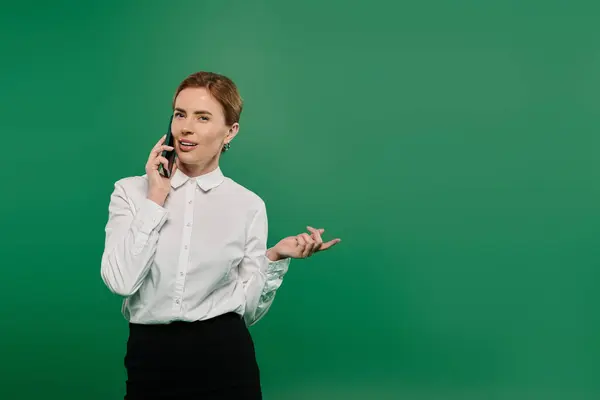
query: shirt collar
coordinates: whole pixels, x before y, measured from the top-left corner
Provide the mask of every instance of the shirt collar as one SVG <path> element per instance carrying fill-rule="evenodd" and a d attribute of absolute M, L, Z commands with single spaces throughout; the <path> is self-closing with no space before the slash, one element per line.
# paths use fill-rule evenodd
<path fill-rule="evenodd" d="M 219 166 L 216 169 L 208 173 L 201 175 L 197 177 L 189 177 L 182 172 L 178 168 L 175 173 L 171 179 L 171 186 L 176 189 L 182 185 L 186 182 L 190 180 L 195 180 L 199 187 L 204 191 L 208 191 L 220 185 L 224 180 L 224 176 Z"/>

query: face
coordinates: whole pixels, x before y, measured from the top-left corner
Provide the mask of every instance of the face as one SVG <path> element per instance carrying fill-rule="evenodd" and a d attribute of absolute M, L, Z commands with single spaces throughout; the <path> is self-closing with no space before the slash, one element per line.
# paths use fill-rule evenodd
<path fill-rule="evenodd" d="M 190 167 L 197 166 L 203 166 L 218 161 L 223 145 L 231 141 L 239 129 L 237 122 L 232 126 L 226 126 L 224 113 L 221 104 L 204 88 L 186 88 L 179 93 L 175 101 L 175 106 L 171 128 L 175 139 L 175 149 L 180 162 Z"/>

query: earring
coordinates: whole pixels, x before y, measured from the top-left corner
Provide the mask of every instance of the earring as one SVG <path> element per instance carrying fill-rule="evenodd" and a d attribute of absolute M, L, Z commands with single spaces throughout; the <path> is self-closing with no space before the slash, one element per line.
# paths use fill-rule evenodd
<path fill-rule="evenodd" d="M 230 143 L 225 143 L 222 150 L 224 152 L 230 149 L 231 146 Z"/>

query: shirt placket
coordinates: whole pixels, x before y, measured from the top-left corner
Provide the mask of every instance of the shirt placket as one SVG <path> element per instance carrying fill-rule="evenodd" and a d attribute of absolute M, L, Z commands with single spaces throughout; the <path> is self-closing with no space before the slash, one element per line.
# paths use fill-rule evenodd
<path fill-rule="evenodd" d="M 173 311 L 180 313 L 183 311 L 183 297 L 186 277 L 191 245 L 191 238 L 194 212 L 195 192 L 195 180 L 190 179 L 186 185 L 185 196 L 185 205 L 183 217 L 183 228 L 182 237 L 179 260 L 178 259 L 177 274 L 175 284 L 175 295 L 173 301 Z"/>

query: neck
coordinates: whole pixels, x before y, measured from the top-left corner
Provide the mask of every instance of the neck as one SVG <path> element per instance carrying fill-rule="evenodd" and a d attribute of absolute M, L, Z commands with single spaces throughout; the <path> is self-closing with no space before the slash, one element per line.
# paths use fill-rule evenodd
<path fill-rule="evenodd" d="M 182 172 L 189 177 L 195 177 L 203 175 L 213 171 L 218 168 L 218 157 L 217 157 L 202 163 L 186 164 L 177 159 L 177 168 Z"/>

